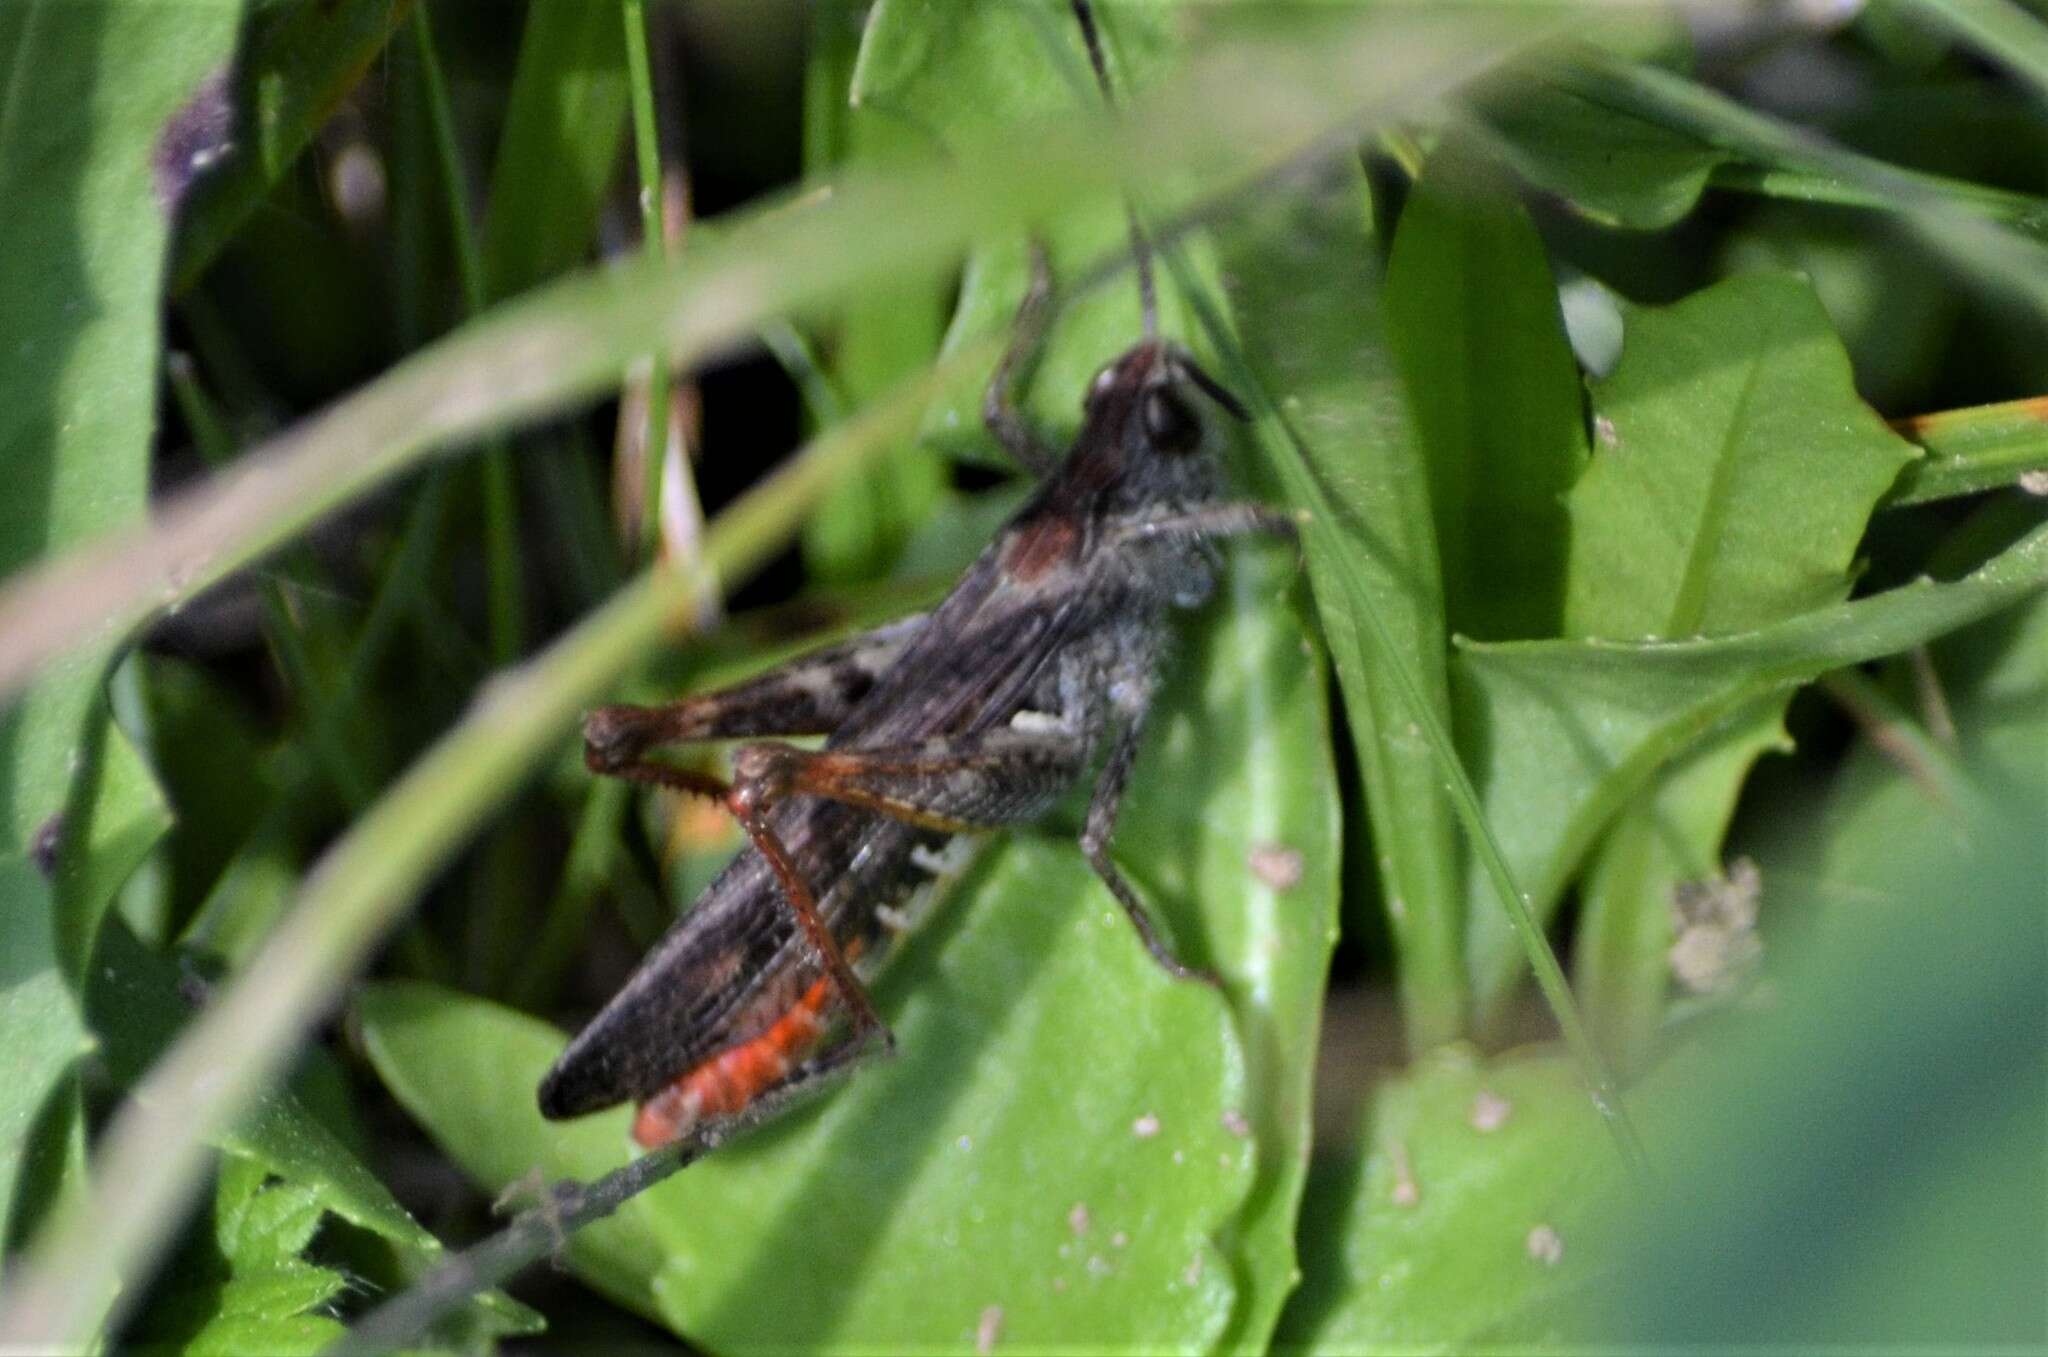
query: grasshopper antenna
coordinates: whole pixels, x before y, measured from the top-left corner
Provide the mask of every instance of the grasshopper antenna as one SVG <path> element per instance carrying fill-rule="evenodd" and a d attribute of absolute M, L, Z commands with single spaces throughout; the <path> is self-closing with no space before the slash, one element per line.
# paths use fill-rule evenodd
<path fill-rule="evenodd" d="M 1149 242 L 1139 221 L 1133 201 L 1127 193 L 1125 200 L 1126 214 L 1140 297 L 1143 333 L 1148 340 L 1157 338 L 1158 330 L 1156 291 Z M 1106 105 L 1114 109 L 1115 101 L 1102 44 L 1090 0 L 1070 0 L 1072 10 L 1081 29 L 1089 60 Z"/>

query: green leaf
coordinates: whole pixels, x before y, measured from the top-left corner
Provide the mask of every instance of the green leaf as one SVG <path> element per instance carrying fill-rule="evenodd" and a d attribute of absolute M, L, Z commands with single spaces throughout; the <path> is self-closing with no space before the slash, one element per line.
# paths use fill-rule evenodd
<path fill-rule="evenodd" d="M 1852 555 L 1874 507 L 1914 452 L 1857 399 L 1846 354 L 1809 283 L 1781 273 L 1741 274 L 1667 309 L 1632 316 L 1620 364 L 1594 391 L 1601 451 L 1570 495 L 1572 546 L 1567 625 L 1576 634 L 1621 638 L 1708 633 L 1763 626 L 1848 594 Z M 1640 1062 L 1659 1024 L 1671 937 L 1670 901 L 1677 884 L 1719 874 L 1719 846 L 1739 790 L 1757 754 L 1782 740 L 1780 717 L 1791 694 L 1780 691 L 1682 765 L 1665 770 L 1652 797 L 1629 809 L 1590 859 L 1577 970 L 1596 1024 L 1623 1065 Z"/>
<path fill-rule="evenodd" d="M 529 5 L 496 156 L 481 242 L 484 277 L 492 297 L 512 297 L 582 261 L 588 253 L 605 193 L 613 181 L 626 125 L 627 93 L 621 18 L 615 3 L 543 3 Z"/>
<path fill-rule="evenodd" d="M 232 122 L 226 114 L 227 83 L 219 85 L 222 113 L 219 134 L 232 140 L 218 169 L 200 179 L 178 234 L 172 271 L 172 291 L 187 292 L 291 166 L 338 105 L 370 69 L 395 30 L 407 18 L 413 0 L 290 0 L 262 7 L 236 60 L 232 86 Z M 231 38 L 239 4 L 209 6 L 209 22 L 165 32 L 174 49 L 188 27 L 197 38 L 226 20 L 225 37 Z M 227 51 L 216 56 L 224 77 Z M 99 8 L 104 0 L 90 0 L 86 8 Z"/>
<path fill-rule="evenodd" d="M 965 1346 L 987 1322 L 1010 1344 L 1164 1342 L 1187 1348 L 1262 1346 L 1292 1269 L 1289 1222 L 1300 1186 L 1312 1037 L 1331 935 L 1336 837 L 1323 705 L 1303 631 L 1274 598 L 1291 573 L 1284 550 L 1233 562 L 1228 597 L 1179 666 L 1133 785 L 1115 852 L 1184 957 L 1221 975 L 1224 994 L 1166 978 L 1071 844 L 1019 833 L 996 841 L 882 975 L 875 1000 L 898 1036 L 898 1054 L 800 1114 L 722 1151 L 570 1241 L 569 1260 L 592 1284 L 702 1343 L 725 1351 L 848 1343 Z M 530 1175 L 592 1177 L 628 1155 L 623 1110 L 556 1127 L 540 1121 L 530 1091 L 562 1044 L 559 1033 L 477 1002 L 418 987 L 375 988 L 360 1006 L 368 1051 L 388 1085 L 466 1169 L 493 1190 Z"/>
<path fill-rule="evenodd" d="M 28 1155 L 43 1108 L 75 1060 L 92 1046 L 75 995 L 60 973 L 53 934 L 49 884 L 35 866 L 22 856 L 0 856 L 0 1044 L 8 1053 L 9 1077 L 0 1083 L 0 1242 L 12 1243 L 13 1213 Z"/>
<path fill-rule="evenodd" d="M 889 570 L 946 488 L 946 469 L 937 451 L 921 445 L 890 458 L 871 475 L 850 479 L 835 489 L 804 526 L 804 558 L 812 577 L 829 583 L 876 578 Z M 814 18 L 815 41 L 807 77 L 807 98 L 822 106 L 807 109 L 806 167 L 811 176 L 822 178 L 847 167 L 888 162 L 931 135 L 927 129 L 914 129 L 892 110 L 849 98 L 849 83 L 860 52 L 891 39 L 887 21 L 852 29 L 841 4 L 821 5 Z M 831 370 L 836 397 L 858 406 L 931 363 L 941 344 L 948 279 L 922 271 L 913 271 L 852 301 L 839 316 Z"/>
<path fill-rule="evenodd" d="M 1966 828 L 1955 805 L 1946 803 L 1867 738 L 1858 742 L 1799 840 L 1786 842 L 1764 860 L 1767 872 L 1802 884 L 1831 926 L 1863 928 L 1873 909 L 1904 913 L 1918 912 L 1926 903 L 1908 892 L 1917 875 L 1914 859 L 1967 847 Z M 2026 604 L 1985 620 L 1936 644 L 1929 657 L 1956 732 L 1954 749 L 1980 790 L 1997 798 L 2018 822 L 2039 824 L 2048 813 L 2048 595 L 2038 595 Z"/>
<path fill-rule="evenodd" d="M 290 1194 L 265 1193 L 263 1210 L 247 1221 L 267 1238 L 283 1227 L 282 1215 L 298 1221 L 310 1238 L 311 1227 L 325 1211 L 392 1244 L 403 1267 L 418 1273 L 440 1259 L 442 1244 L 421 1227 L 353 1151 L 312 1115 L 289 1089 L 267 1093 L 243 1121 L 217 1139 L 223 1158 L 223 1193 L 231 1175 L 274 1177 L 291 1186 Z M 108 1069 L 123 1086 L 139 1080 L 192 1016 L 186 996 L 203 983 L 188 965 L 151 952 L 118 920 L 105 929 L 87 995 L 92 1028 L 102 1038 Z M 229 1233 L 241 1227 L 253 1197 L 242 1200 L 222 1222 L 221 1254 L 232 1262 L 238 1255 Z M 500 1295 L 478 1297 L 486 1325 L 520 1310 Z M 270 1281 L 250 1282 L 252 1306 Z M 292 1294 L 294 1269 L 278 1284 Z M 212 1317 L 231 1321 L 238 1316 L 223 1308 Z M 305 1246 L 303 1238 L 283 1250 L 294 1255 Z"/>
<path fill-rule="evenodd" d="M 1465 1001 L 1456 839 L 1434 752 L 1411 734 L 1412 718 L 1387 662 L 1417 665 L 1424 693 L 1449 723 L 1443 659 L 1446 635 L 1424 455 L 1410 422 L 1406 395 L 1380 331 L 1378 287 L 1363 182 L 1354 171 L 1325 177 L 1312 191 L 1267 199 L 1226 229 L 1221 251 L 1250 371 L 1242 395 L 1256 400 L 1265 476 L 1278 480 L 1281 496 L 1309 515 L 1301 536 L 1324 635 L 1339 680 L 1365 786 L 1380 880 L 1402 971 L 1401 996 L 1412 1048 L 1424 1049 L 1463 1031 Z M 1364 609 L 1377 610 L 1394 640 L 1399 656 L 1379 656 L 1362 630 Z"/>
<path fill-rule="evenodd" d="M 1574 980 L 1598 1038 L 1616 1066 L 1626 1074 L 1644 1068 L 1664 1017 L 1671 976 L 1670 953 L 1675 934 L 1672 911 L 1677 886 L 1721 876 L 1720 849 L 1747 773 L 1760 754 L 1791 748 L 1782 719 L 1790 694 L 1773 693 L 1731 719 L 1699 747 L 1660 771 L 1652 791 L 1623 812 L 1590 856 L 1580 888 L 1581 914 L 1573 955 Z"/>
<path fill-rule="evenodd" d="M 106 912 L 116 894 L 171 824 L 171 815 L 152 772 L 120 726 L 105 717 L 98 733 L 83 755 L 82 766 L 63 820 L 63 835 L 52 883 L 57 907 L 57 934 L 68 980 L 76 987 L 85 983 L 85 973 Z"/>
<path fill-rule="evenodd" d="M 1256 1169 L 1249 1196 L 1221 1241 L 1242 1289 L 1220 1346 L 1231 1351 L 1265 1352 L 1283 1303 L 1296 1282 L 1295 1225 L 1308 1165 L 1313 1069 L 1324 983 L 1337 928 L 1341 826 L 1320 649 L 1311 645 L 1303 622 L 1275 615 L 1298 571 L 1292 550 L 1235 546 L 1225 582 L 1230 606 L 1184 651 L 1145 756 L 1139 762 L 1116 849 L 1151 900 L 1182 901 L 1210 897 L 1199 927 L 1178 932 L 1183 960 L 1222 973 L 1244 1045 L 1247 1086 L 1242 1122 L 1256 1149 Z"/>
<path fill-rule="evenodd" d="M 1523 1350 L 1557 1344 L 1562 1320 L 1613 1265 L 1581 1230 L 1596 1192 L 1615 1179 L 1616 1159 L 1568 1058 L 1542 1049 L 1484 1062 L 1467 1046 L 1442 1047 L 1405 1073 L 1376 1087 L 1367 1103 L 1362 1140 L 1347 1158 L 1320 1171 L 1317 1184 L 1331 1194 L 1304 1229 L 1304 1288 L 1285 1315 L 1280 1342 L 1309 1352 Z"/>
<path fill-rule="evenodd" d="M 0 114 L 0 227 L 11 263 L 0 270 L 0 304 L 11 338 L 0 376 L 0 463 L 8 467 L 9 493 L 0 499 L 0 575 L 142 516 L 148 490 L 148 446 L 153 420 L 158 286 L 169 210 L 190 181 L 191 156 L 206 153 L 219 102 L 203 78 L 224 65 L 234 37 L 235 6 L 138 8 L 107 3 L 25 3 L 0 7 L 0 36 L 9 96 Z M 162 821 L 150 813 L 145 777 L 119 733 L 108 739 L 102 681 L 109 650 L 103 642 L 48 671 L 27 697 L 0 716 L 0 848 L 9 930 L 0 1048 L 20 1053 L 22 1078 L 10 1080 L 0 1135 L 0 1236 L 7 1234 L 29 1127 L 84 1040 L 75 1003 L 60 992 L 81 973 L 99 917 Z M 63 875 L 46 891 L 30 859 L 61 862 Z"/>
<path fill-rule="evenodd" d="M 1683 128 L 1671 126 L 1639 110 L 1602 98 L 1598 92 L 1539 71 L 1510 74 L 1488 82 L 1473 99 L 1475 117 L 1492 136 L 1495 150 L 1512 169 L 1532 185 L 1560 197 L 1576 211 L 1597 223 L 1637 230 L 1659 230 L 1676 223 L 1692 211 L 1714 170 L 1731 159 L 1730 153 Z"/>
<path fill-rule="evenodd" d="M 1596 834 L 1667 764 L 1752 703 L 1833 669 L 1909 649 L 1990 614 L 2048 586 L 2048 529 L 2039 529 L 1972 574 L 1951 584 L 1922 583 L 1807 613 L 1758 631 L 1701 641 L 1631 644 L 1591 640 L 1461 645 L 1451 664 L 1461 734 L 1491 824 L 1535 910 L 1552 910 Z M 1506 929 L 1474 924 L 1476 974 L 1505 978 L 1519 967 L 1520 949 Z M 1491 899 L 1474 901 L 1474 920 L 1490 919 Z"/>
<path fill-rule="evenodd" d="M 0 118 L 0 227 L 16 265 L 0 272 L 0 308 L 15 339 L 0 377 L 0 460 L 10 469 L 10 492 L 0 504 L 0 573 L 7 573 L 114 527 L 141 520 L 148 489 L 148 444 L 153 422 L 158 287 L 168 211 L 190 182 L 191 156 L 204 156 L 220 93 L 202 79 L 224 62 L 232 44 L 235 8 L 227 4 L 191 10 L 142 9 L 97 2 L 17 4 L 0 9 L 0 52 L 6 53 L 10 98 Z M 24 853 L 63 806 L 82 759 L 107 653 L 104 643 L 46 676 L 35 692 L 0 718 L 0 829 L 12 851 Z"/>
<path fill-rule="evenodd" d="M 325 1214 L 316 1193 L 300 1184 L 274 1181 L 261 1165 L 231 1158 L 224 1161 L 214 1196 L 211 1236 L 191 1243 L 166 1274 L 165 1297 L 124 1340 L 185 1354 L 315 1353 L 342 1332 L 342 1325 L 329 1314 L 313 1313 L 346 1291 L 348 1280 L 336 1270 L 309 1262 L 302 1256 Z"/>
<path fill-rule="evenodd" d="M 1849 564 L 1871 508 L 1915 452 L 1857 398 L 1846 355 L 1810 285 L 1787 274 L 1741 274 L 1668 308 L 1640 310 L 1631 315 L 1621 361 L 1611 376 L 1595 386 L 1597 455 L 1570 495 L 1572 546 L 1567 628 L 1570 634 L 1632 639 L 1709 635 L 1776 621 L 1843 596 Z"/>
<path fill-rule="evenodd" d="M 1528 215 L 1469 148 L 1452 139 L 1437 148 L 1402 212 L 1386 273 L 1387 340 L 1402 374 L 1424 452 L 1448 624 L 1459 633 L 1486 640 L 1549 637 L 1562 628 L 1567 532 L 1563 498 L 1587 459 L 1581 387 L 1543 245 Z"/>

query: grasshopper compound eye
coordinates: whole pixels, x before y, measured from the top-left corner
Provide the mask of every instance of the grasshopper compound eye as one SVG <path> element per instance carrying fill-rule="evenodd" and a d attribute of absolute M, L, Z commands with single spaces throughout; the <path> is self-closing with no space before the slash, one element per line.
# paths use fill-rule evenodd
<path fill-rule="evenodd" d="M 1198 418 L 1174 394 L 1164 387 L 1156 387 L 1146 392 L 1143 399 L 1142 412 L 1146 433 L 1153 446 L 1164 453 L 1185 454 L 1194 450 L 1201 442 L 1202 428 Z"/>

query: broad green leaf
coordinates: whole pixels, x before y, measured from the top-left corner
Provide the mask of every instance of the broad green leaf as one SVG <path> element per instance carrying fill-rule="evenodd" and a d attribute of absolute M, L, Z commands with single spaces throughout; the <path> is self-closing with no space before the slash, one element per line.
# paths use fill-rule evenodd
<path fill-rule="evenodd" d="M 1483 1062 L 1469 1047 L 1453 1044 L 1376 1087 L 1367 1102 L 1360 1144 L 1317 1178 L 1332 1199 L 1321 1204 L 1304 1233 L 1304 1286 L 1285 1316 L 1280 1342 L 1306 1352 L 1525 1350 L 1556 1344 L 1563 1320 L 1585 1291 L 1611 1273 L 1612 1260 L 1581 1230 L 1597 1195 L 1617 1177 L 1617 1160 L 1568 1058 L 1540 1049 Z"/>
<path fill-rule="evenodd" d="M 1388 343 L 1403 377 L 1424 453 L 1449 628 L 1482 641 L 1558 635 L 1563 617 L 1567 528 L 1563 499 L 1587 459 L 1582 387 L 1564 331 L 1555 280 L 1529 215 L 1463 143 L 1449 139 L 1435 151 L 1402 212 L 1387 268 L 1385 299 Z"/>
<path fill-rule="evenodd" d="M 25 1164 L 43 1107 L 77 1058 L 92 1045 L 74 993 L 64 980 L 57 962 L 48 882 L 34 864 L 22 856 L 0 856 L 0 1041 L 6 1050 L 9 1077 L 0 1082 L 0 1243 L 9 1243 L 10 1226 Z"/>
<path fill-rule="evenodd" d="M 1131 793 L 1115 852 L 1183 955 L 1218 972 L 1224 993 L 1170 980 L 1152 962 L 1071 843 L 1023 831 L 993 843 L 881 977 L 875 999 L 898 1036 L 898 1053 L 802 1113 L 718 1153 L 582 1236 L 569 1256 L 591 1282 L 720 1351 L 826 1344 L 967 1346 L 986 1323 L 1008 1344 L 1159 1342 L 1204 1349 L 1224 1339 L 1260 1346 L 1291 1271 L 1289 1229 L 1305 1143 L 1306 1077 L 1334 902 L 1335 830 L 1323 708 L 1306 636 L 1275 597 L 1290 575 L 1285 551 L 1234 561 L 1225 599 L 1178 665 Z M 530 1091 L 561 1044 L 559 1035 L 476 1002 L 416 988 L 380 989 L 362 1005 L 367 1046 L 389 1086 L 472 1174 L 492 1189 L 541 1171 L 587 1177 L 625 1160 L 624 1112 L 557 1127 L 539 1121 Z"/>
<path fill-rule="evenodd" d="M 0 572 L 9 572 L 114 527 L 140 520 L 147 493 L 147 453 L 153 419 L 157 294 L 168 215 L 210 146 L 203 134 L 218 112 L 218 90 L 202 81 L 226 61 L 237 7 L 145 8 L 87 1 L 9 5 L 0 14 L 0 53 L 5 53 L 10 95 L 0 119 L 0 223 L 12 262 L 0 272 L 0 308 L 15 339 L 0 370 L 0 457 L 10 470 L 11 492 L 0 505 Z M 106 649 L 76 658 L 0 719 L 0 828 L 13 851 L 25 853 L 65 802 L 98 693 Z"/>
<path fill-rule="evenodd" d="M 1846 571 L 1873 505 L 1915 452 L 1857 398 L 1846 355 L 1810 285 L 1788 274 L 1741 274 L 1670 307 L 1632 313 L 1620 364 L 1595 390 L 1595 458 L 1571 493 L 1571 582 L 1566 613 L 1568 633 L 1622 639 L 1711 635 L 1775 621 L 1840 598 L 1847 588 Z"/>
<path fill-rule="evenodd" d="M 1301 534 L 1322 627 L 1346 704 L 1371 817 L 1380 884 L 1402 968 L 1401 996 L 1412 1048 L 1423 1049 L 1463 1031 L 1465 1003 L 1456 838 L 1433 753 L 1415 734 L 1401 689 L 1381 666 L 1390 660 L 1415 666 L 1424 694 L 1448 717 L 1443 660 L 1446 634 L 1424 455 L 1411 424 L 1406 396 L 1382 335 L 1377 278 L 1362 179 L 1346 170 L 1328 176 L 1307 192 L 1268 199 L 1225 230 L 1221 251 L 1247 359 L 1264 462 L 1259 488 L 1277 482 L 1281 496 L 1309 515 Z M 1377 655 L 1363 632 L 1363 609 L 1376 609 L 1397 644 L 1398 658 Z"/>
<path fill-rule="evenodd" d="M 336 107 L 372 67 L 393 32 L 405 21 L 414 0 L 290 0 L 265 7 L 254 19 L 229 78 L 225 51 L 219 55 L 215 140 L 202 148 L 221 162 L 217 171 L 200 178 L 177 239 L 171 279 L 174 292 L 187 292 L 314 137 Z M 238 4 L 207 5 L 208 23 L 191 26 L 203 30 L 223 18 L 231 38 Z M 103 0 L 88 0 L 86 7 L 98 7 Z"/>
<path fill-rule="evenodd" d="M 1594 391 L 1602 449 L 1570 496 L 1572 556 L 1567 622 L 1574 634 L 1618 637 L 1723 632 L 1767 625 L 1849 592 L 1851 559 L 1871 512 L 1914 451 L 1859 402 L 1842 346 L 1810 285 L 1786 274 L 1739 275 L 1665 310 L 1639 312 L 1631 319 L 1620 364 Z M 1778 693 L 1682 766 L 1665 770 L 1653 795 L 1624 813 L 1589 863 L 1577 969 L 1598 1028 L 1623 1066 L 1640 1062 L 1657 1027 L 1666 988 L 1672 893 L 1680 882 L 1718 875 L 1718 845 L 1754 757 L 1781 738 L 1778 721 L 1791 694 Z"/>
<path fill-rule="evenodd" d="M 1243 883 L 1236 907 L 1206 909 L 1199 938 L 1180 934 L 1182 959 L 1223 973 L 1243 1041 L 1248 1089 L 1240 1126 L 1255 1146 L 1256 1172 L 1244 1207 L 1219 1240 L 1240 1282 L 1238 1301 L 1221 1343 L 1226 1351 L 1265 1351 L 1282 1306 L 1296 1282 L 1295 1227 L 1308 1161 L 1313 1068 L 1324 983 L 1338 923 L 1340 803 L 1326 734 L 1328 717 L 1322 655 L 1300 628 L 1274 624 L 1298 569 L 1292 550 L 1234 546 L 1224 584 L 1232 603 L 1214 625 L 1200 630 L 1176 665 L 1180 673 L 1137 771 L 1117 850 L 1152 900 L 1184 900 L 1206 893 L 1201 883 Z M 1226 750 L 1233 758 L 1226 774 L 1211 772 L 1211 761 Z M 1199 785 L 1200 797 L 1170 794 Z"/>
<path fill-rule="evenodd" d="M 614 3 L 562 3 L 540 0 L 527 8 L 516 71 L 508 94 L 481 238 L 485 282 L 492 297 L 511 297 L 581 262 L 589 251 L 605 193 L 613 181 L 626 126 L 627 94 L 621 15 Z"/>
<path fill-rule="evenodd" d="M 0 460 L 8 468 L 9 493 L 0 499 L 0 573 L 9 573 L 143 515 L 153 415 L 158 293 L 169 213 L 220 135 L 218 92 L 206 77 L 225 68 L 238 12 L 236 5 L 140 7 L 90 0 L 0 6 L 0 55 L 9 95 L 0 109 L 0 234 L 8 243 L 0 272 L 0 310 L 11 334 L 0 368 Z M 22 1053 L 24 1078 L 10 1083 L 0 1212 L 14 1202 L 23 1136 L 84 1037 L 58 991 L 79 976 L 98 920 L 139 854 L 160 829 L 124 739 L 107 737 L 102 675 L 110 652 L 103 642 L 49 670 L 25 698 L 0 715 L 0 855 L 7 862 L 8 978 L 0 1047 Z M 62 863 L 62 875 L 45 891 L 31 860 Z"/>
<path fill-rule="evenodd" d="M 1570 495 L 1571 541 L 1565 620 L 1571 634 L 1633 639 L 1713 634 L 1765 626 L 1847 594 L 1852 554 L 1875 504 L 1913 452 L 1855 396 L 1846 357 L 1809 285 L 1784 275 L 1750 274 L 1731 279 L 1668 308 L 1633 313 L 1619 366 L 1594 388 L 1596 453 Z M 1621 830 L 1629 862 L 1594 872 L 1611 894 L 1592 919 L 1626 937 L 1594 937 L 1587 954 L 1610 967 L 1602 983 L 1612 1010 L 1648 1008 L 1653 997 L 1618 992 L 1623 977 L 1656 984 L 1667 890 L 1676 880 L 1711 873 L 1719 832 L 1751 756 L 1701 764 L 1639 813 L 1656 820 Z M 1472 891 L 1468 917 L 1480 1013 L 1491 1022 L 1519 968 L 1519 948 L 1485 892 Z M 1617 1010 L 1596 1020 L 1610 1034 L 1624 1030 Z M 1637 1048 L 1648 1032 L 1631 1028 L 1622 1045 Z M 1536 892 L 1539 918 L 1556 898 Z M 1695 835 L 1673 837 L 1678 822 L 1694 825 Z M 1549 795 L 1555 770 L 1545 769 L 1542 794 Z M 1648 835 L 1663 848 L 1645 859 Z M 1681 789 L 1693 806 L 1673 804 Z M 1718 785 L 1703 769 L 1720 768 Z"/>
<path fill-rule="evenodd" d="M 1923 583 L 1828 607 L 1752 632 L 1700 641 L 1630 644 L 1589 640 L 1460 646 L 1451 664 L 1461 733 L 1492 827 L 1535 910 L 1552 910 L 1595 836 L 1667 764 L 1752 703 L 1839 667 L 1897 653 L 1987 616 L 2048 586 L 2048 529 L 2040 528 L 1975 572 L 1950 584 Z M 1492 964 L 1482 974 L 1511 976 L 1521 960 L 1515 940 L 1504 930 L 1474 957 Z"/>

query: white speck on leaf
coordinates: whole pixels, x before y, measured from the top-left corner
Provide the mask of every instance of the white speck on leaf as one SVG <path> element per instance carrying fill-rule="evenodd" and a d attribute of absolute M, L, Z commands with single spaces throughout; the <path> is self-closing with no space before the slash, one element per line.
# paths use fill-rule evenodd
<path fill-rule="evenodd" d="M 1275 891 L 1285 891 L 1299 884 L 1303 876 L 1303 860 L 1300 852 L 1286 845 L 1277 843 L 1262 843 L 1250 848 L 1247 857 L 1247 864 L 1253 875 L 1260 883 Z"/>
<path fill-rule="evenodd" d="M 1531 1259 L 1547 1266 L 1555 1266 L 1562 1261 L 1563 1241 L 1555 1229 L 1548 1224 L 1539 1224 L 1530 1230 L 1525 1242 L 1526 1251 Z"/>
<path fill-rule="evenodd" d="M 1419 1203 L 1419 1188 L 1413 1176 L 1412 1169 L 1405 1143 L 1398 1141 L 1391 1142 L 1389 1149 L 1395 1180 L 1389 1196 L 1394 1205 L 1402 1207 L 1413 1207 Z"/>

